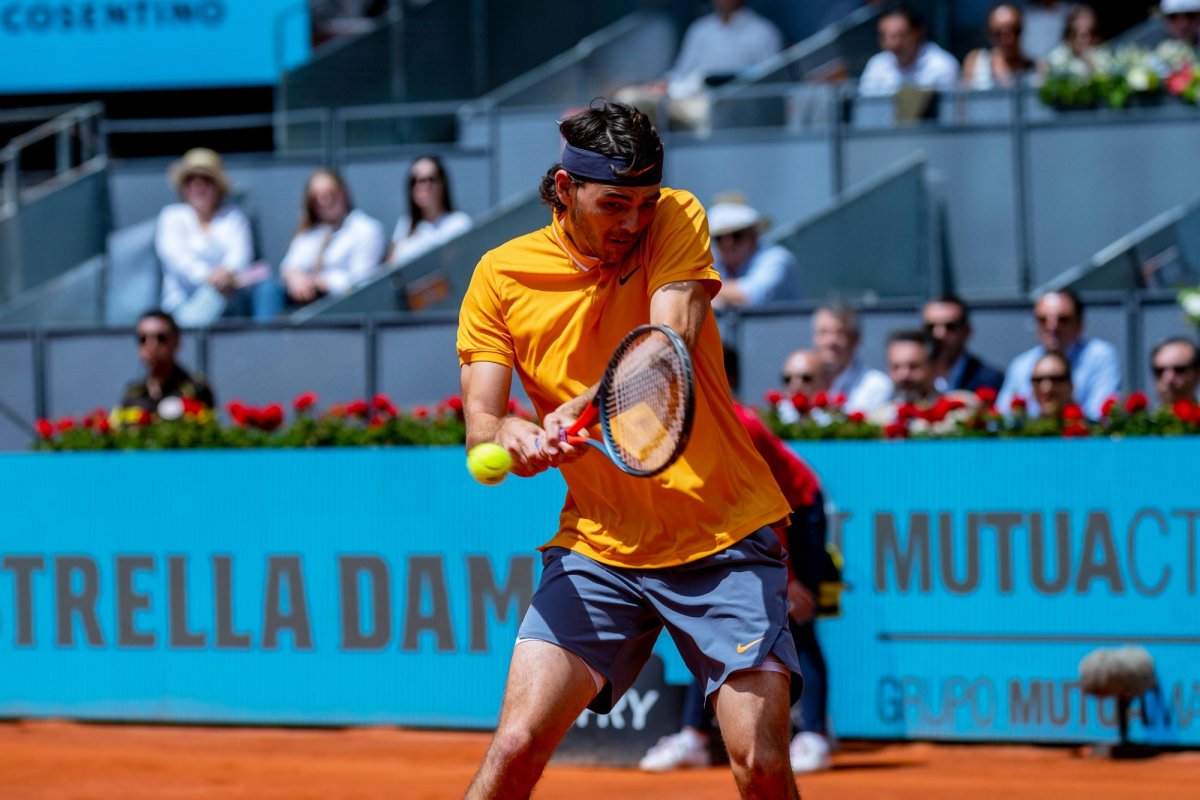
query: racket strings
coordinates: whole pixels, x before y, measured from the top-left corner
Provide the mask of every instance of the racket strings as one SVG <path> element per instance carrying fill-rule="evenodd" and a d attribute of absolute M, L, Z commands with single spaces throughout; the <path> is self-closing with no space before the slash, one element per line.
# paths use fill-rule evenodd
<path fill-rule="evenodd" d="M 613 375 L 605 400 L 610 440 L 620 457 L 634 469 L 653 471 L 672 459 L 684 434 L 688 377 L 686 367 L 678 353 L 664 334 L 651 330 L 643 337 L 634 341 L 624 353 Z"/>

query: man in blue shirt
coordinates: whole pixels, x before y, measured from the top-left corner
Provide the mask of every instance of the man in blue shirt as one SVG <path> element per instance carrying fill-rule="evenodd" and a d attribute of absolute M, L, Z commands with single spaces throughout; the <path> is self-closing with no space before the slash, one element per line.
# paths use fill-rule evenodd
<path fill-rule="evenodd" d="M 713 302 L 715 308 L 752 307 L 774 300 L 796 299 L 800 296 L 796 280 L 796 260 L 789 250 L 779 245 L 760 247 L 759 237 L 769 226 L 768 220 L 740 196 L 731 194 L 720 197 L 708 210 L 710 235 L 715 245 L 715 265 L 722 277 L 722 287 Z"/>
<path fill-rule="evenodd" d="M 1104 401 L 1119 391 L 1121 384 L 1121 371 L 1119 355 L 1112 344 L 1101 339 L 1083 337 L 1084 305 L 1073 291 L 1063 289 L 1047 292 L 1036 301 L 1034 308 L 1039 344 L 1019 355 L 1009 364 L 996 406 L 1003 413 L 1010 413 L 1013 396 L 1022 396 L 1027 402 L 1030 415 L 1037 414 L 1037 405 L 1033 395 L 1031 378 L 1034 366 L 1040 357 L 1051 350 L 1062 353 L 1071 364 L 1074 398 L 1089 419 L 1099 419 Z"/>

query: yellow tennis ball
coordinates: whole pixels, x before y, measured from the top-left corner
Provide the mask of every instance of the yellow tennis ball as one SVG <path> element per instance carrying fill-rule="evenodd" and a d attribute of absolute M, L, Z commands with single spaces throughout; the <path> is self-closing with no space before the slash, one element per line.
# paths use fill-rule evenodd
<path fill-rule="evenodd" d="M 474 478 L 485 485 L 495 485 L 504 480 L 512 466 L 512 458 L 506 449 L 494 443 L 486 442 L 478 445 L 471 449 L 467 458 L 467 466 L 469 471 Z"/>

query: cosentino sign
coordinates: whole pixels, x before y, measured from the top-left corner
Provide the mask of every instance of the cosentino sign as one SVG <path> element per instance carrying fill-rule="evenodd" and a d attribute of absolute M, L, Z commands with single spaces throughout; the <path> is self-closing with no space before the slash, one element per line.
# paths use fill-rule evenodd
<path fill-rule="evenodd" d="M 50 3 L 46 2 L 0 2 L 0 30 L 12 34 L 80 33 L 151 28 L 173 28 L 195 26 L 212 28 L 219 27 L 227 18 L 227 0 L 128 0 L 124 2 L 113 0 L 109 2 Z"/>

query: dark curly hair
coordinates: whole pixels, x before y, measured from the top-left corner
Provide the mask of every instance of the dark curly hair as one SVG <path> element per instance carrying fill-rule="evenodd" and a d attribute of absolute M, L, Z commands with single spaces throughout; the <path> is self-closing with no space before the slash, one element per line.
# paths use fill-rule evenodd
<path fill-rule="evenodd" d="M 562 136 L 569 145 L 607 156 L 625 159 L 629 164 L 628 172 L 635 175 L 661 159 L 662 143 L 656 130 L 647 115 L 632 106 L 600 99 L 594 102 L 590 108 L 562 120 L 559 126 Z M 565 207 L 558 196 L 554 178 L 562 163 L 555 163 L 542 178 L 539 191 L 543 201 L 557 213 L 564 211 Z M 571 176 L 577 186 L 584 184 L 586 180 Z"/>

